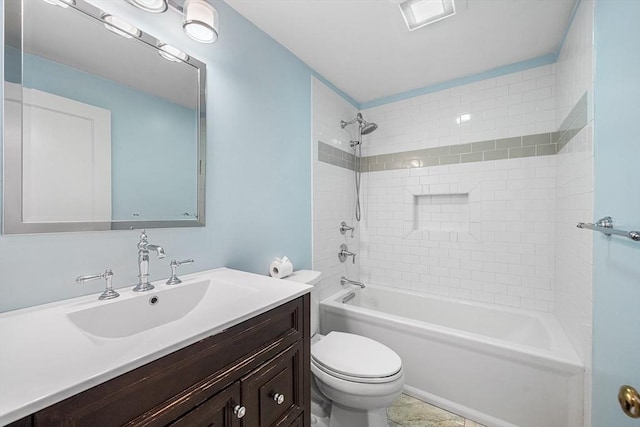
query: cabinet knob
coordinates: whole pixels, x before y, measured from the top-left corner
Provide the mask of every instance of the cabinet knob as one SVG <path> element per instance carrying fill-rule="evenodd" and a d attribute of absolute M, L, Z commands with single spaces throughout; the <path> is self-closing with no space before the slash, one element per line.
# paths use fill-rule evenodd
<path fill-rule="evenodd" d="M 240 419 L 244 417 L 246 412 L 246 408 L 245 407 L 240 405 L 236 405 L 233 409 L 233 411 L 237 418 Z"/>
<path fill-rule="evenodd" d="M 285 396 L 279 393 L 275 393 L 273 396 L 273 400 L 279 405 L 281 405 L 285 400 Z"/>

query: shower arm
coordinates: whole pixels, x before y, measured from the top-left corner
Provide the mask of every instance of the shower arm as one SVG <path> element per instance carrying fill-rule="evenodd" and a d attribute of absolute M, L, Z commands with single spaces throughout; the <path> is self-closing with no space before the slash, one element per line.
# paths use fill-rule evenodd
<path fill-rule="evenodd" d="M 357 122 L 358 122 L 363 119 L 357 117 L 352 120 L 348 121 L 341 120 L 341 128 L 344 129 L 345 127 Z"/>

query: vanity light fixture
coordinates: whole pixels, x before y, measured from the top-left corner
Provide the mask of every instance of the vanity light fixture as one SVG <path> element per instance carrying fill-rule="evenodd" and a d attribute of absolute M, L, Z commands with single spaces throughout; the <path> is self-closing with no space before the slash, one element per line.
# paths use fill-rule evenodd
<path fill-rule="evenodd" d="M 411 31 L 451 16 L 455 15 L 455 9 L 454 0 L 408 0 L 399 2 L 399 6 L 407 27 Z"/>
<path fill-rule="evenodd" d="M 42 0 L 49 4 L 64 8 L 70 7 L 68 6 L 70 5 L 74 5 L 76 4 L 75 0 Z"/>
<path fill-rule="evenodd" d="M 104 23 L 105 28 L 114 33 L 126 38 L 130 39 L 134 37 L 140 37 L 141 31 L 136 27 L 132 25 L 121 19 L 117 18 L 112 15 L 103 12 L 100 16 Z"/>
<path fill-rule="evenodd" d="M 205 0 L 186 0 L 183 7 L 183 28 L 186 34 L 191 38 L 196 41 L 204 43 L 212 43 L 216 41 L 218 37 L 218 13 L 214 7 Z"/>
<path fill-rule="evenodd" d="M 165 43 L 158 43 L 158 52 L 160 56 L 169 61 L 174 62 L 185 62 L 189 60 L 189 56 L 185 53 L 178 49 L 172 46 Z"/>
<path fill-rule="evenodd" d="M 162 13 L 166 11 L 168 7 L 167 0 L 124 0 L 128 3 L 136 7 L 148 12 L 155 13 Z"/>

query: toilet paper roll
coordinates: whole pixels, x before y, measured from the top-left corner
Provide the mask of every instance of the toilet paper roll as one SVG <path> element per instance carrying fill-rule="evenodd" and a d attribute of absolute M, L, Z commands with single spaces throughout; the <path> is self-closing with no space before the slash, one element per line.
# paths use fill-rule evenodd
<path fill-rule="evenodd" d="M 285 278 L 293 272 L 293 264 L 286 256 L 281 259 L 277 257 L 270 265 L 270 273 L 271 277 L 279 279 Z"/>

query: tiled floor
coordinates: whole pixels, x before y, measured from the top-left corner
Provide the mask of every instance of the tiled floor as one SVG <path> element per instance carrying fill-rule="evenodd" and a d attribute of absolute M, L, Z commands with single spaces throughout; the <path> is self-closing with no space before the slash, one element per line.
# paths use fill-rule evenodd
<path fill-rule="evenodd" d="M 389 423 L 389 427 L 485 427 L 480 424 L 444 410 L 404 394 L 387 410 Z"/>

